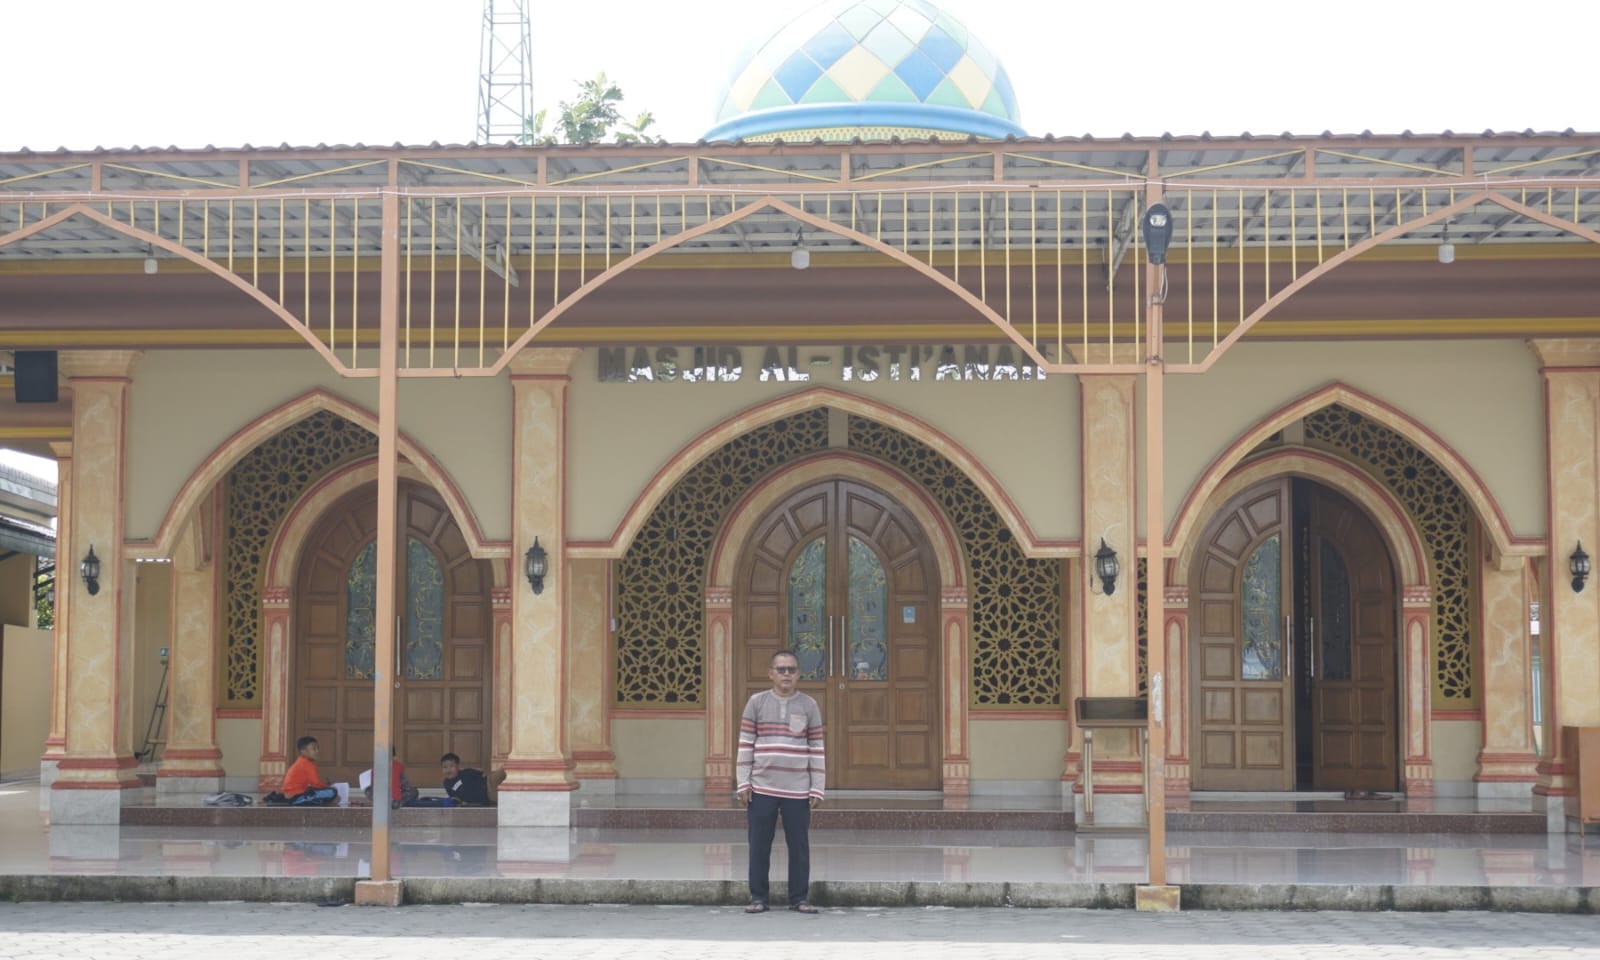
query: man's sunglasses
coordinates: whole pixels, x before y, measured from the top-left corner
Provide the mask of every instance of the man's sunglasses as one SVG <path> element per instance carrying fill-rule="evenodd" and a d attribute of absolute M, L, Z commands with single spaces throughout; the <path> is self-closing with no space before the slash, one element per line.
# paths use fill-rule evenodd
<path fill-rule="evenodd" d="M 775 666 L 771 669 L 781 674 L 790 674 L 798 672 L 798 666 Z"/>

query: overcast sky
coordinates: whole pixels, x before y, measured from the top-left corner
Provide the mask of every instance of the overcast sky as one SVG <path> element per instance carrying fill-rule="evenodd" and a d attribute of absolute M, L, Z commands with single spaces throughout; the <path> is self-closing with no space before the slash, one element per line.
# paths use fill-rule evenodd
<path fill-rule="evenodd" d="M 1033 135 L 1280 134 L 1438 132 L 1600 130 L 1590 57 L 1561 51 L 1560 37 L 1592 37 L 1600 12 L 1593 0 L 1544 0 L 1529 17 L 1474 16 L 1474 7 L 1403 0 L 1349 0 L 1314 5 L 1253 0 L 1214 3 L 1149 0 L 1145 4 L 1032 0 L 944 0 L 1005 62 L 1019 96 L 1023 126 Z M 13 0 L 3 12 L 7 93 L 0 97 L 0 150 L 108 147 L 461 143 L 474 137 L 483 0 L 279 0 L 269 5 L 193 0 L 82 0 L 68 5 Z M 718 92 L 740 48 L 807 6 L 812 0 L 533 0 L 535 106 L 552 107 L 573 93 L 576 81 L 604 70 L 623 87 L 626 110 L 651 109 L 659 136 L 678 142 L 696 141 L 713 124 Z"/>
<path fill-rule="evenodd" d="M 1313 4 L 1236 0 L 1229 2 L 1066 3 L 1059 0 L 944 0 L 1008 65 L 1030 134 L 1119 135 L 1360 132 L 1600 129 L 1590 59 L 1559 49 L 1561 36 L 1592 36 L 1600 16 L 1594 0 L 1544 0 L 1527 17 L 1473 16 L 1474 5 L 1374 0 Z M 268 5 L 195 0 L 82 0 L 66 5 L 14 0 L 3 14 L 8 91 L 0 101 L 0 150 L 148 146 L 467 142 L 474 136 L 482 0 L 280 0 Z M 535 102 L 547 107 L 572 94 L 574 81 L 604 69 L 622 85 L 628 108 L 653 110 L 663 138 L 693 142 L 712 126 L 719 88 L 743 44 L 812 0 L 534 0 Z"/>

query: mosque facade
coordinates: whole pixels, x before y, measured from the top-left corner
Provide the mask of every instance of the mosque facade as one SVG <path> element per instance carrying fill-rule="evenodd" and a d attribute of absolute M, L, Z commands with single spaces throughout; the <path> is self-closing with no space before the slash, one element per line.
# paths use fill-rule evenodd
<path fill-rule="evenodd" d="M 1140 703 L 1156 721 L 1093 732 L 1096 815 L 1137 823 L 1153 777 L 1167 798 L 1227 791 L 1533 799 L 1560 831 L 1577 769 L 1559 731 L 1600 724 L 1600 600 L 1583 551 L 1600 545 L 1600 134 L 1058 139 L 1028 136 L 1004 65 L 951 11 L 921 0 L 858 0 L 812 5 L 738 56 L 704 142 L 0 153 L 0 341 L 15 352 L 16 397 L 0 405 L 0 440 L 61 462 L 57 623 L 51 721 L 41 763 L 55 822 L 110 823 L 141 784 L 136 752 L 166 670 L 166 731 L 153 773 L 160 798 L 277 786 L 299 735 L 318 736 L 328 772 L 342 780 L 371 765 L 381 701 L 392 701 L 392 746 L 407 765 L 430 770 L 443 751 L 506 772 L 500 822 L 562 825 L 582 797 L 628 793 L 729 795 L 739 710 L 778 650 L 793 650 L 827 720 L 830 789 L 1058 799 L 1082 805 L 1085 743 L 1080 703 Z"/>

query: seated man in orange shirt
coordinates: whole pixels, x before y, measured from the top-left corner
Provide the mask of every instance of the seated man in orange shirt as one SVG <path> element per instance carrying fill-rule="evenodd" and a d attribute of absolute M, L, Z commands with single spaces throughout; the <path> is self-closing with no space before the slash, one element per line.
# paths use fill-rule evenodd
<path fill-rule="evenodd" d="M 297 742 L 298 757 L 285 773 L 281 791 L 292 805 L 320 805 L 334 803 L 338 792 L 321 778 L 316 762 L 320 752 L 319 743 L 315 737 L 303 736 Z"/>

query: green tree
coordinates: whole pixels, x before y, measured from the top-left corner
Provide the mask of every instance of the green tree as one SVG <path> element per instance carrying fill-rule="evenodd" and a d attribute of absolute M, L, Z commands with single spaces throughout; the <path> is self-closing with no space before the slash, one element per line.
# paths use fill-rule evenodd
<path fill-rule="evenodd" d="M 578 83 L 579 91 L 576 99 L 559 103 L 559 114 L 551 131 L 546 130 L 547 110 L 537 112 L 524 137 L 525 142 L 544 141 L 557 141 L 565 143 L 581 143 L 611 140 L 620 143 L 639 143 L 650 139 L 646 131 L 654 122 L 653 114 L 643 110 L 631 121 L 623 119 L 620 108 L 624 96 L 621 88 L 602 71 L 595 78 Z"/>
<path fill-rule="evenodd" d="M 54 606 L 53 571 L 36 570 L 34 588 L 34 592 L 37 627 L 41 629 L 53 628 L 54 618 Z"/>

